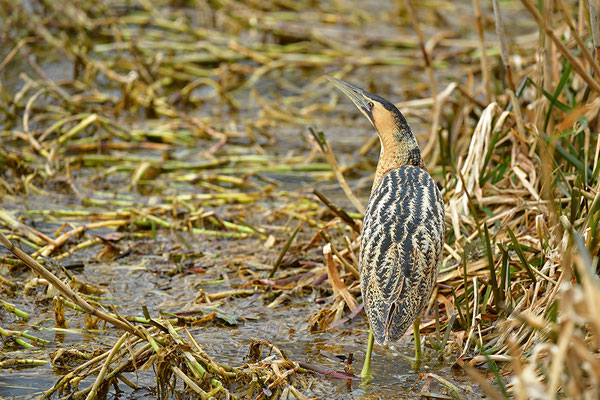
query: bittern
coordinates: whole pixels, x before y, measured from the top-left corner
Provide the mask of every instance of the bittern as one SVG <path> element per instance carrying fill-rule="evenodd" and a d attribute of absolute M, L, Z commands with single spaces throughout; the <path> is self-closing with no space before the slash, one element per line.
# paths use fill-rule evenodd
<path fill-rule="evenodd" d="M 327 76 L 339 90 L 349 97 L 371 123 L 378 133 L 381 145 L 380 155 L 368 205 L 364 214 L 359 260 L 360 283 L 364 307 L 370 326 L 369 340 L 362 376 L 370 378 L 370 361 L 373 343 L 373 339 L 379 344 L 397 343 L 412 323 L 415 330 L 415 346 L 420 359 L 419 317 L 428 303 L 436 282 L 443 249 L 445 224 L 443 199 L 435 182 L 429 174 L 422 158 L 418 144 L 404 116 L 391 102 L 338 79 Z"/>

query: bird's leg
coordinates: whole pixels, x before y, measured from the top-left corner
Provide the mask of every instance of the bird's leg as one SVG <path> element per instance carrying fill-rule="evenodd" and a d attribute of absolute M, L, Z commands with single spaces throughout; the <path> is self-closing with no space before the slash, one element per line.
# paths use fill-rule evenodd
<path fill-rule="evenodd" d="M 372 377 L 370 365 L 371 358 L 374 341 L 374 337 L 372 329 L 369 329 L 369 333 L 367 349 L 363 366 L 361 373 L 361 378 L 368 380 L 370 380 Z"/>
<path fill-rule="evenodd" d="M 420 317 L 418 317 L 413 324 L 414 333 L 415 349 L 415 359 L 417 360 L 421 360 L 422 358 L 421 338 L 420 337 Z"/>

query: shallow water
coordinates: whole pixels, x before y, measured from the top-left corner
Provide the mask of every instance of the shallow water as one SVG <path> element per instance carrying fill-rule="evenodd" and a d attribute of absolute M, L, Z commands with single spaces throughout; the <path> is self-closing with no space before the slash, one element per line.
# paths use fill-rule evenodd
<path fill-rule="evenodd" d="M 219 320 L 189 329 L 196 340 L 215 361 L 233 366 L 243 365 L 251 339 L 262 339 L 270 341 L 287 353 L 292 360 L 308 362 L 343 372 L 345 358 L 353 352 L 355 373 L 360 371 L 368 333 L 364 313 L 340 326 L 325 332 L 309 333 L 308 318 L 324 307 L 315 301 L 323 295 L 319 288 L 301 298 L 294 295 L 284 305 L 268 308 L 261 292 L 245 298 L 235 298 L 210 305 L 197 302 L 199 288 L 211 293 L 237 288 L 241 283 L 230 270 L 219 268 L 219 254 L 225 254 L 220 262 L 227 265 L 234 256 L 247 256 L 256 244 L 254 239 L 246 239 L 244 244 L 234 241 L 213 240 L 203 245 L 203 257 L 195 265 L 203 265 L 206 272 L 202 274 L 180 274 L 170 277 L 163 273 L 167 264 L 163 258 L 155 254 L 156 248 L 168 243 L 171 238 L 161 237 L 153 243 L 143 243 L 136 254 L 106 265 L 94 262 L 90 250 L 76 256 L 87 264 L 82 273 L 75 274 L 81 281 L 90 282 L 107 290 L 104 303 L 115 304 L 123 315 L 141 315 L 140 305 L 146 305 L 153 316 L 160 311 L 173 312 L 213 308 L 239 321 L 232 327 Z M 352 383 L 316 375 L 308 380 L 312 385 L 302 392 L 310 397 L 343 399 L 364 398 L 400 399 L 415 395 L 421 385 L 417 382 L 420 373 L 433 372 L 459 385 L 469 386 L 462 375 L 451 370 L 451 365 L 431 358 L 425 360 L 416 372 L 410 357 L 414 354 L 412 335 L 407 335 L 402 343 L 395 348 L 375 346 L 372 365 L 374 377 L 372 382 L 362 386 L 359 380 Z M 52 342 L 37 351 L 5 348 L 5 356 L 47 359 L 47 354 L 59 348 L 106 349 L 114 343 L 120 333 L 109 328 L 85 333 L 57 333 L 50 330 L 38 330 L 30 333 Z M 0 377 L 0 397 L 32 398 L 51 387 L 64 372 L 47 364 L 36 367 L 4 370 Z M 16 303 L 26 311 L 33 311 L 32 320 L 27 324 L 7 320 L 11 315 L 3 314 L 3 325 L 8 329 L 23 330 L 31 323 L 52 330 L 53 322 L 51 309 Z M 151 388 L 156 384 L 153 372 L 124 374 L 140 386 Z M 126 386 L 120 385 L 124 393 L 117 398 L 154 399 L 152 392 L 141 390 L 133 392 Z M 83 328 L 81 315 L 67 309 L 67 319 L 70 328 Z M 224 273 L 229 277 L 229 284 L 198 285 L 223 278 Z"/>

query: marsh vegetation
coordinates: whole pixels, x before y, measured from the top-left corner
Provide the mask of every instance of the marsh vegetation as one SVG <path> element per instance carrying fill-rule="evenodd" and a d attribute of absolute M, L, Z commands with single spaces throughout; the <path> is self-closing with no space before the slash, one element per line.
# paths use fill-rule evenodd
<path fill-rule="evenodd" d="M 598 275 L 600 196 L 599 161 L 600 61 L 597 1 L 369 1 L 255 0 L 125 1 L 0 1 L 0 232 L 8 241 L 0 250 L 0 396 L 67 398 L 237 398 L 241 399 L 372 398 L 598 398 L 600 394 L 600 290 Z M 369 123 L 324 80 L 324 73 L 344 79 L 395 102 L 413 127 L 429 170 L 442 191 L 447 211 L 444 256 L 436 290 L 421 320 L 424 361 L 417 367 L 412 360 L 413 337 L 409 333 L 396 348 L 375 347 L 372 381 L 364 384 L 353 375 L 363 357 L 368 330 L 358 287 L 358 239 L 380 145 Z"/>

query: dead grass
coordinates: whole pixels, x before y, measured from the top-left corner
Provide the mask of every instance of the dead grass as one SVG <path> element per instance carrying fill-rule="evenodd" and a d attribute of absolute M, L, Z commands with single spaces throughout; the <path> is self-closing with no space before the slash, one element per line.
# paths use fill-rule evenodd
<path fill-rule="evenodd" d="M 398 96 L 375 77 L 419 72 L 426 84 L 416 83 L 404 94 L 412 99 L 398 105 L 411 121 L 426 121 L 427 138 L 420 137 L 431 173 L 443 189 L 447 213 L 446 251 L 438 284 L 421 324 L 428 356 L 448 360 L 461 367 L 493 398 L 598 398 L 600 390 L 600 329 L 598 268 L 600 200 L 598 120 L 600 93 L 597 32 L 591 32 L 586 2 L 565 6 L 562 0 L 545 2 L 546 11 L 527 0 L 501 3 L 495 10 L 474 0 L 474 10 L 452 26 L 429 5 L 413 8 L 408 0 L 387 13 L 370 13 L 342 2 L 317 6 L 309 2 L 198 2 L 193 9 L 154 2 L 125 3 L 117 2 L 31 2 L 31 10 L 18 3 L 2 1 L 3 35 L 10 48 L 4 49 L 0 72 L 22 70 L 13 81 L 0 82 L 0 196 L 0 231 L 42 264 L 58 263 L 88 248 L 99 248 L 99 259 L 106 263 L 123 253 L 117 244 L 122 237 L 155 239 L 157 230 L 234 240 L 256 237 L 275 248 L 272 267 L 239 269 L 243 288 L 202 295 L 205 302 L 263 292 L 270 308 L 306 291 L 327 290 L 324 310 L 310 318 L 310 330 L 339 329 L 361 312 L 357 265 L 360 217 L 318 193 L 323 203 L 307 191 L 282 195 L 269 173 L 326 182 L 337 178 L 354 208 L 362 209 L 360 197 L 370 185 L 375 142 L 367 139 L 359 152 L 340 156 L 330 132 L 306 134 L 305 153 L 292 148 L 287 154 L 271 150 L 285 143 L 278 130 L 312 124 L 327 128 L 347 122 L 334 113 L 338 99 L 318 77 L 327 72 L 358 82 L 362 77 L 366 88 L 396 100 Z M 55 301 L 55 317 L 58 324 L 62 305 L 83 310 L 118 326 L 124 333 L 110 349 L 94 355 L 59 354 L 50 362 L 78 361 L 46 395 L 104 396 L 116 381 L 135 387 L 121 372 L 154 368 L 159 398 L 184 389 L 203 398 L 303 397 L 304 370 L 319 368 L 295 362 L 273 344 L 258 340 L 251 344 L 247 364 L 235 368 L 210 358 L 185 328 L 209 316 L 171 319 L 123 316 L 98 304 L 78 303 L 79 294 L 93 292 L 94 285 L 80 282 L 66 270 L 57 268 L 58 282 L 47 276 L 14 282 L 6 272 L 0 281 L 7 298 L 26 298 L 27 289 L 37 285 L 65 286 Z M 285 200 L 273 213 L 281 225 L 248 223 L 248 214 L 264 212 L 260 202 L 274 197 Z M 410 21 L 424 28 L 413 35 L 377 34 L 377 22 Z M 19 346 L 44 346 L 33 334 L 0 328 L 3 336 L 13 338 Z M 521 28 L 505 14 L 515 9 L 532 16 L 519 21 L 540 34 L 512 34 Z M 423 394 L 436 379 L 455 397 L 466 395 L 436 374 L 424 376 Z M 19 207 L 25 197 L 59 205 L 27 211 Z M 0 360 L 1 367 L 47 362 L 31 357 Z M 22 266 L 19 259 L 0 253 L 4 271 Z M 4 310 L 26 321 L 26 313 L 3 299 Z M 455 37 L 461 26 L 474 32 L 473 39 Z M 63 225 L 53 233 L 43 228 L 42 221 Z M 77 384 L 85 377 L 94 376 L 94 383 L 80 389 Z M 299 231 L 309 232 L 313 239 L 294 239 Z M 87 316 L 86 326 L 94 327 L 99 321 Z M 592 20 L 599 7 L 590 0 Z M 97 229 L 111 229 L 110 233 L 90 234 Z M 327 278 L 327 289 L 315 289 Z M 275 88 L 267 94 L 262 85 Z"/>

